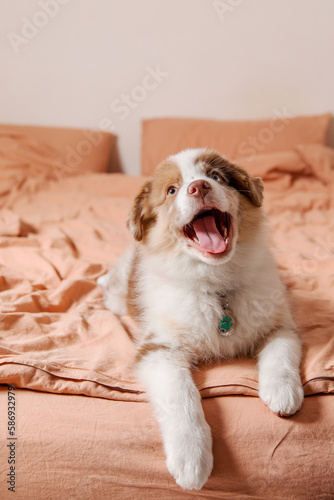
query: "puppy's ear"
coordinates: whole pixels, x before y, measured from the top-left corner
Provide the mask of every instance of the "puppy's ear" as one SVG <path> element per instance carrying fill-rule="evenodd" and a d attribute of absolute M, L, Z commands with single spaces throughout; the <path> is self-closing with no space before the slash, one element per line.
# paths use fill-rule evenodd
<path fill-rule="evenodd" d="M 251 200 L 254 205 L 258 207 L 262 206 L 263 198 L 263 192 L 264 188 L 263 181 L 261 177 L 253 177 L 252 176 L 251 181 L 252 187 L 251 185 L 252 196 Z"/>
<path fill-rule="evenodd" d="M 151 225 L 155 222 L 156 218 L 153 212 L 153 209 L 150 203 L 150 196 L 152 189 L 152 181 L 148 181 L 143 185 L 135 199 L 130 213 L 128 219 L 127 224 L 130 231 L 135 240 L 142 241 Z"/>
<path fill-rule="evenodd" d="M 254 206 L 259 207 L 262 205 L 263 197 L 263 183 L 261 178 L 257 177 L 253 178 L 241 167 L 231 163 L 228 169 L 229 184 L 236 189 L 250 200 Z"/>
<path fill-rule="evenodd" d="M 203 153 L 201 153 L 197 159 L 201 161 L 208 166 L 208 172 L 214 170 L 218 170 L 227 183 L 249 199 L 256 207 L 260 207 L 262 205 L 263 197 L 263 183 L 261 177 L 252 177 L 240 166 L 232 163 L 214 150 L 208 150 Z"/>

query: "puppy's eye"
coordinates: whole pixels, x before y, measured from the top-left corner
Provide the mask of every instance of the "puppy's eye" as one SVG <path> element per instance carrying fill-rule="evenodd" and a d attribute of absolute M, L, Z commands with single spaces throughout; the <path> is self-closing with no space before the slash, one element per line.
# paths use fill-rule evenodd
<path fill-rule="evenodd" d="M 178 189 L 174 186 L 170 186 L 167 191 L 167 196 L 174 196 L 176 194 L 177 190 Z"/>
<path fill-rule="evenodd" d="M 220 174 L 214 171 L 212 173 L 211 171 L 210 178 L 218 182 L 223 180 L 222 179 L 222 178 Z"/>

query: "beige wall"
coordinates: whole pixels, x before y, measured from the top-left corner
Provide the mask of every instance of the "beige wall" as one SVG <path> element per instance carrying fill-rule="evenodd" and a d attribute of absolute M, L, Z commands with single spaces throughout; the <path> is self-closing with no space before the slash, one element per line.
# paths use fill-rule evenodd
<path fill-rule="evenodd" d="M 140 121 L 143 117 L 164 116 L 187 116 L 225 119 L 263 118 L 272 116 L 276 108 L 291 114 L 308 114 L 334 111 L 334 67 L 333 63 L 334 33 L 334 1 L 330 0 L 12 0 L 0 0 L 1 13 L 0 20 L 1 39 L 0 43 L 1 75 L 0 109 L 2 122 L 81 127 L 108 127 L 119 136 L 120 154 L 126 173 L 138 174 L 140 166 Z"/>

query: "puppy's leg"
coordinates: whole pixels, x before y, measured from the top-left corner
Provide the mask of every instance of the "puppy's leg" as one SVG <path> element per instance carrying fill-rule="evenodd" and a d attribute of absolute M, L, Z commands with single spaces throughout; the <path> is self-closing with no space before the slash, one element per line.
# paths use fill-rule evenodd
<path fill-rule="evenodd" d="M 119 316 L 127 314 L 127 305 L 128 287 L 129 275 L 131 271 L 134 254 L 134 248 L 131 246 L 121 259 L 114 265 L 110 269 L 107 273 L 99 277 L 97 281 L 98 285 L 103 289 L 104 295 L 104 303 L 106 308 Z"/>
<path fill-rule="evenodd" d="M 185 489 L 200 489 L 206 482 L 212 470 L 213 463 L 211 431 L 205 419 L 200 395 L 193 381 L 188 363 L 176 352 L 163 346 L 159 347 L 151 343 L 151 349 L 137 362 L 137 372 L 140 379 L 146 388 L 149 398 L 155 410 L 162 435 L 165 453 L 167 458 L 166 463 L 169 471 L 179 485 Z"/>
<path fill-rule="evenodd" d="M 260 352 L 258 357 L 259 379 L 259 394 L 264 403 L 274 412 L 282 416 L 288 416 L 294 414 L 302 406 L 304 395 L 300 377 L 301 348 L 301 342 L 297 334 L 293 328 L 285 327 L 281 327 L 270 337 Z"/>

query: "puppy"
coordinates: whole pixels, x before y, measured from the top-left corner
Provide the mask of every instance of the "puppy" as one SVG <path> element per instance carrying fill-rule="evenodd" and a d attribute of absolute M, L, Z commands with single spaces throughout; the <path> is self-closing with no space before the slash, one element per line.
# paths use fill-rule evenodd
<path fill-rule="evenodd" d="M 106 307 L 118 315 L 130 314 L 138 321 L 142 337 L 137 350 L 136 371 L 154 408 L 161 430 L 168 470 L 183 489 L 201 489 L 212 472 L 213 462 L 211 433 L 203 412 L 200 395 L 192 379 L 191 368 L 198 363 L 247 355 L 258 356 L 259 396 L 272 411 L 282 416 L 292 415 L 302 406 L 303 392 L 299 371 L 301 356 L 301 346 L 274 260 L 268 248 L 264 226 L 264 215 L 261 207 L 263 196 L 263 186 L 261 178 L 253 178 L 241 167 L 230 162 L 214 151 L 202 149 L 188 149 L 168 158 L 157 168 L 154 178 L 144 184 L 134 202 L 128 221 L 129 228 L 136 242 L 119 264 L 98 280 L 104 290 Z"/>

